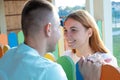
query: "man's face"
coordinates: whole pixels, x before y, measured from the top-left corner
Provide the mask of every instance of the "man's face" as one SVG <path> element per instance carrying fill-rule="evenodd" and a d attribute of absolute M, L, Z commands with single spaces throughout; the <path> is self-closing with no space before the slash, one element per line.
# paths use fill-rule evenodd
<path fill-rule="evenodd" d="M 49 45 L 49 51 L 51 52 L 55 50 L 56 46 L 56 43 L 57 45 L 59 38 L 60 40 L 60 22 L 58 14 L 56 14 L 54 18 L 54 23 L 50 25 L 52 26 L 51 29 L 52 29 L 51 32 L 51 38 L 49 42 L 50 42 Z"/>

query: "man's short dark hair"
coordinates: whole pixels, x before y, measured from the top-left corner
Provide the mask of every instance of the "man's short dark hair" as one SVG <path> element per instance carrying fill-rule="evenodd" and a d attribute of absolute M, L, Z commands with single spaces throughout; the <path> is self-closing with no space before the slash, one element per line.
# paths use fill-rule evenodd
<path fill-rule="evenodd" d="M 52 18 L 53 14 L 53 5 L 49 2 L 45 0 L 29 0 L 25 5 L 22 12 L 22 20 L 21 18 L 22 29 L 25 36 L 27 36 L 29 34 L 33 34 L 37 32 L 40 28 L 46 24 L 45 22 L 49 22 L 51 19 L 49 18 Z"/>

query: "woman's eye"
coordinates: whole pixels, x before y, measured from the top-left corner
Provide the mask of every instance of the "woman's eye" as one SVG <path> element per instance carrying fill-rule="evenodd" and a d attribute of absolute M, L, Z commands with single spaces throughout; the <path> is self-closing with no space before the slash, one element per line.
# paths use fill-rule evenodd
<path fill-rule="evenodd" d="M 73 31 L 77 31 L 74 29 L 70 30 Z"/>
<path fill-rule="evenodd" d="M 68 31 L 64 29 L 64 32 L 66 32 Z"/>

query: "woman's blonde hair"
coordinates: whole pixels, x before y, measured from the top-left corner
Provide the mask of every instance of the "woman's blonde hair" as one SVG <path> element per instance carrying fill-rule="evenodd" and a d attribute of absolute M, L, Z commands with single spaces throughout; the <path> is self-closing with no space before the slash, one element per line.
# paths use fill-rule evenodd
<path fill-rule="evenodd" d="M 99 30 L 98 32 L 98 27 L 94 19 L 87 11 L 83 10 L 79 10 L 77 11 L 76 11 L 68 15 L 65 21 L 69 18 L 73 19 L 81 23 L 86 29 L 91 28 L 92 30 L 92 35 L 89 39 L 89 44 L 93 51 L 97 52 L 108 53 L 109 51 L 108 50 L 103 43 L 102 39 L 100 37 Z"/>

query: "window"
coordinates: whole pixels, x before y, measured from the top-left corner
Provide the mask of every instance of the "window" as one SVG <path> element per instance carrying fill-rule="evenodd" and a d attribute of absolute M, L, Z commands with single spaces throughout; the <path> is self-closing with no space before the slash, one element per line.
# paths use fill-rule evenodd
<path fill-rule="evenodd" d="M 55 0 L 55 5 L 58 7 L 59 11 L 59 15 L 62 20 L 64 20 L 67 15 L 72 12 L 79 9 L 84 9 L 85 5 L 85 0 Z"/>
<path fill-rule="evenodd" d="M 111 2 L 112 6 L 112 29 L 113 43 L 113 52 L 115 57 L 117 58 L 118 64 L 120 67 L 120 0 L 112 0 L 112 4 Z"/>

